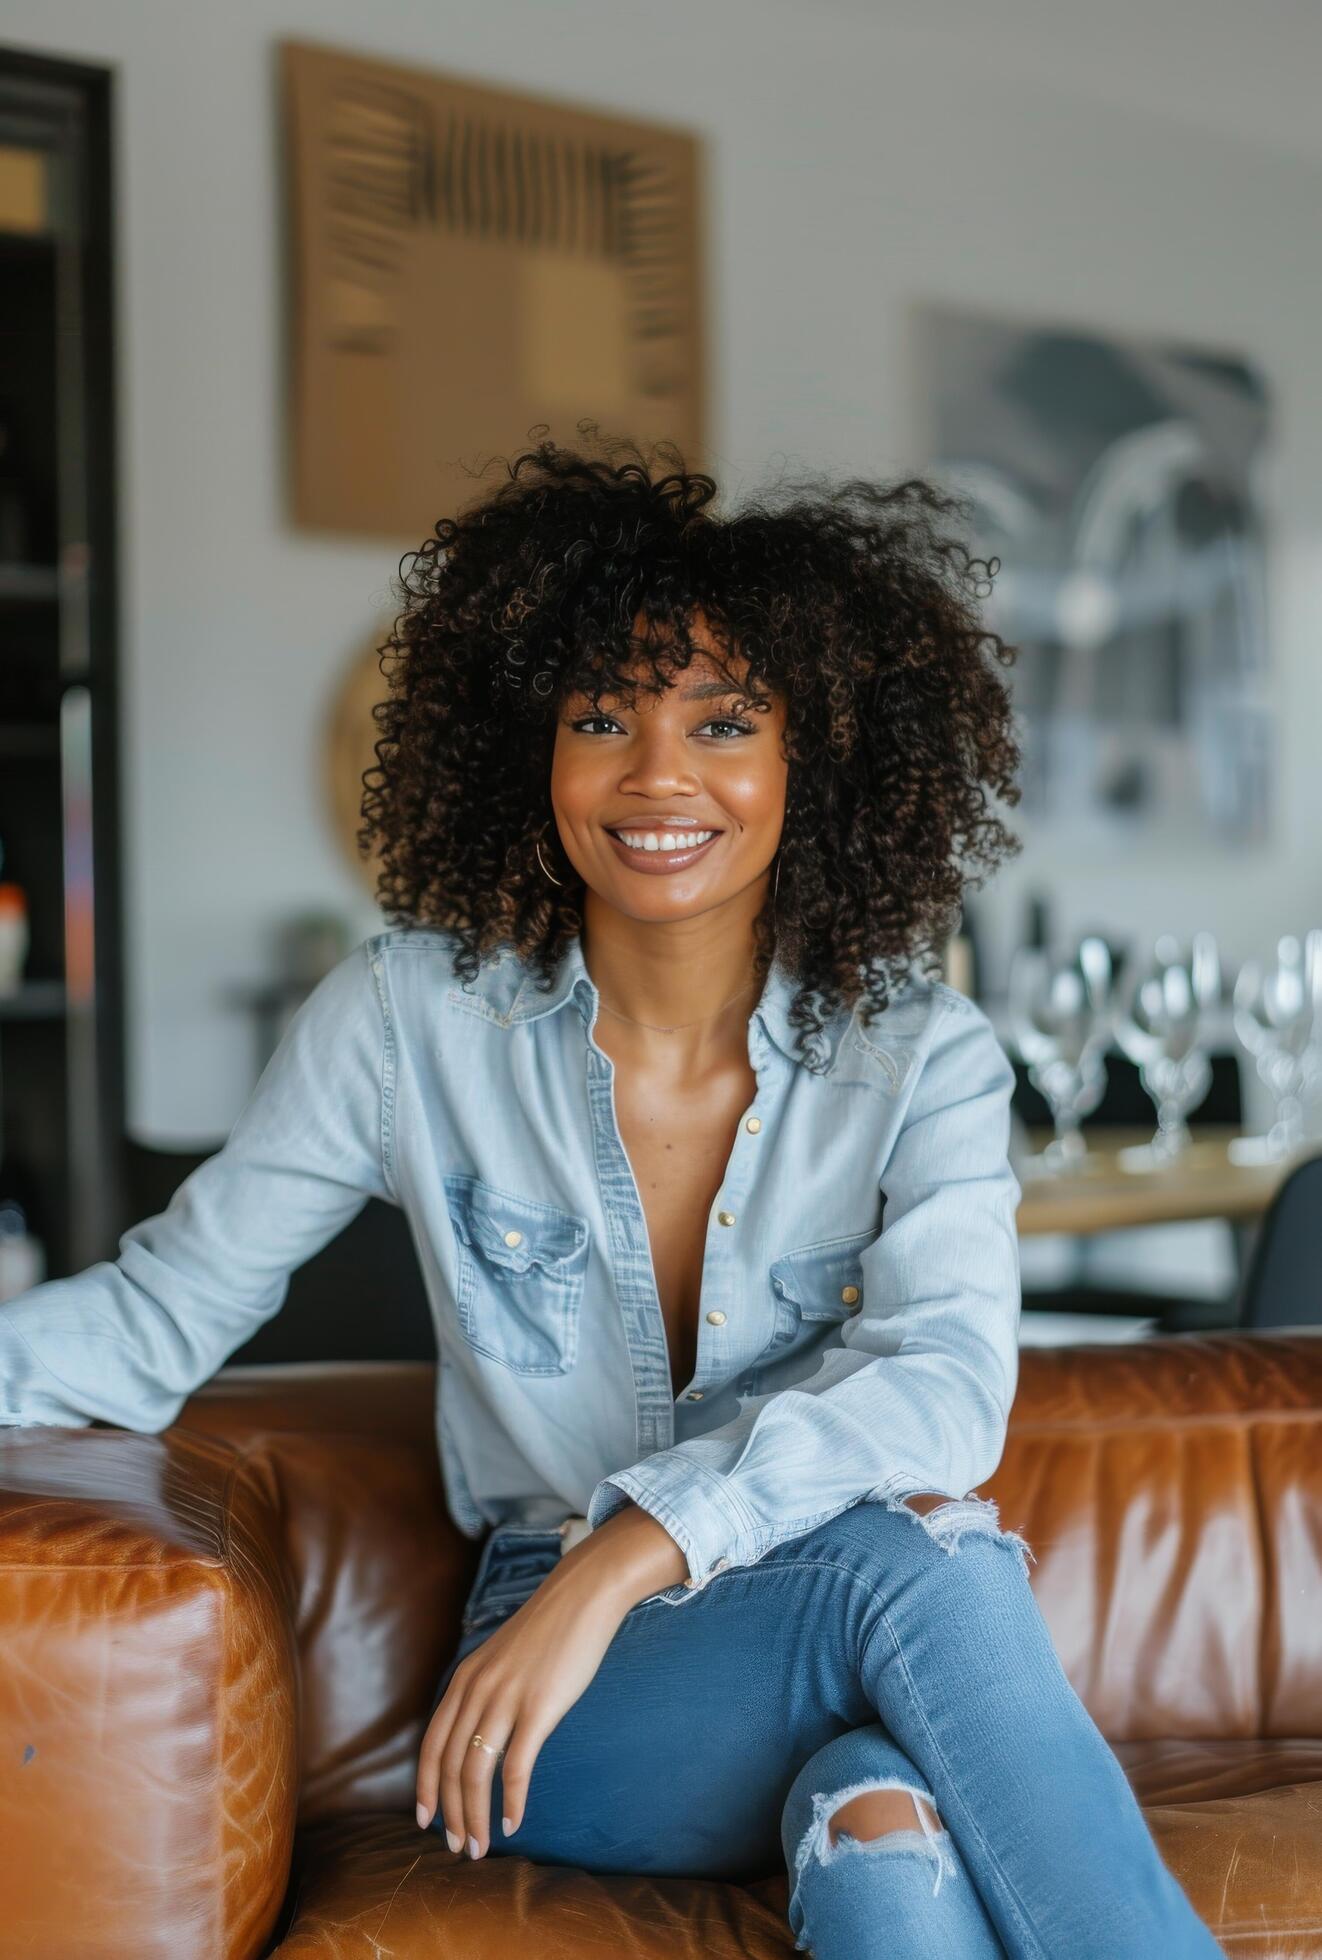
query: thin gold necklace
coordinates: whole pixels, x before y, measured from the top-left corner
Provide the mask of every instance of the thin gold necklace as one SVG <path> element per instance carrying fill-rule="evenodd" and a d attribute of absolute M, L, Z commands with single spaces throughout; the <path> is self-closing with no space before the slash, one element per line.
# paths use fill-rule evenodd
<path fill-rule="evenodd" d="M 660 1032 L 674 1032 L 693 1026 L 702 1025 L 703 1021 L 715 1019 L 758 983 L 754 980 L 747 983 L 719 1009 L 712 1015 L 691 1023 L 675 1025 L 671 1027 L 662 1027 L 642 1022 L 633 1017 L 627 1016 L 608 1006 L 598 993 L 599 1003 L 605 1011 L 626 1022 Z"/>

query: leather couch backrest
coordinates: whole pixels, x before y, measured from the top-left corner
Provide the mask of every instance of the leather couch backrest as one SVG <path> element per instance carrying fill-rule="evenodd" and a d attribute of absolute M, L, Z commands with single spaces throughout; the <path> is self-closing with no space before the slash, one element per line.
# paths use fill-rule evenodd
<path fill-rule="evenodd" d="M 1023 1350 L 1020 1385 L 1002 1463 L 982 1493 L 997 1499 L 1003 1524 L 1023 1530 L 1036 1556 L 1032 1582 L 1066 1672 L 1105 1735 L 1112 1743 L 1160 1738 L 1317 1736 L 1322 1733 L 1322 1370 L 1322 1329 L 1265 1335 L 1179 1335 L 1146 1342 Z"/>
<path fill-rule="evenodd" d="M 1318 1736 L 1322 1727 L 1322 1329 L 1275 1333 L 1166 1336 L 1141 1343 L 1022 1349 L 1019 1387 L 1002 1464 L 979 1492 L 998 1501 L 1002 1525 L 1023 1533 L 1033 1550 L 1032 1584 L 1069 1677 L 1109 1741 L 1226 1736 Z M 292 1571 L 302 1672 L 302 1822 L 357 1809 L 410 1807 L 423 1720 L 457 1637 L 459 1614 L 481 1547 L 461 1537 L 444 1510 L 434 1431 L 435 1367 L 421 1362 L 226 1368 L 185 1406 L 179 1423 L 225 1437 L 279 1508 Z"/>

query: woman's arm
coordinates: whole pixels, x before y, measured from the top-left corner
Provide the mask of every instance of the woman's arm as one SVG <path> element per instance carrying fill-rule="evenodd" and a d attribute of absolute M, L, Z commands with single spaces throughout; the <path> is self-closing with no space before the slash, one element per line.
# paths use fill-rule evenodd
<path fill-rule="evenodd" d="M 675 1539 L 647 1512 L 629 1500 L 567 1553 L 541 1584 L 573 1587 L 612 1599 L 622 1618 L 634 1605 L 658 1592 L 687 1580 L 688 1564 Z M 912 1509 L 924 1514 L 949 1499 L 946 1493 L 933 1492 L 912 1495 L 906 1500 Z"/>
<path fill-rule="evenodd" d="M 383 1085 L 393 1065 L 389 1028 L 368 941 L 326 975 L 295 1013 L 223 1148 L 182 1182 L 165 1212 L 132 1227 L 120 1239 L 118 1259 L 95 1264 L 73 1277 L 46 1281 L 0 1307 L 0 1424 L 85 1426 L 97 1419 L 138 1431 L 159 1432 L 174 1420 L 187 1397 L 284 1304 L 291 1272 L 334 1236 L 373 1195 L 394 1201 L 386 1168 Z"/>
<path fill-rule="evenodd" d="M 578 1542 L 559 1562 L 542 1584 L 589 1588 L 612 1598 L 622 1617 L 638 1602 L 685 1579 L 688 1568 L 683 1554 L 670 1534 L 648 1512 L 627 1500 L 606 1522 Z"/>
<path fill-rule="evenodd" d="M 1000 1459 L 1018 1372 L 1018 1330 L 1021 1302 L 1016 1212 L 1022 1190 L 1008 1159 L 1009 1109 L 1015 1074 L 983 1010 L 945 988 L 936 995 L 927 1051 L 892 1151 L 878 1178 L 886 1198 L 883 1232 L 862 1256 L 865 1306 L 842 1330 L 843 1347 L 825 1352 L 816 1375 L 751 1405 L 723 1427 L 656 1453 L 598 1483 L 585 1512 L 594 1532 L 631 1500 L 664 1528 L 684 1555 L 690 1580 L 699 1587 L 718 1571 L 748 1564 L 863 1499 L 927 1493 L 963 1496 L 992 1473 Z"/>

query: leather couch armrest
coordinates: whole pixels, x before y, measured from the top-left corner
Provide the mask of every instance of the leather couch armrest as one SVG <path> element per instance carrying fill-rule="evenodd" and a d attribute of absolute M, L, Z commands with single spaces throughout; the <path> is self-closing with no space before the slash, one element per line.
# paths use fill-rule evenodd
<path fill-rule="evenodd" d="M 297 1798 L 299 1676 L 277 1498 L 261 1472 L 222 1440 L 173 1430 L 156 1436 L 117 1429 L 37 1427 L 0 1429 L 0 1954 L 78 1955 L 80 1960 L 254 1960 L 265 1951 L 288 1884 Z"/>

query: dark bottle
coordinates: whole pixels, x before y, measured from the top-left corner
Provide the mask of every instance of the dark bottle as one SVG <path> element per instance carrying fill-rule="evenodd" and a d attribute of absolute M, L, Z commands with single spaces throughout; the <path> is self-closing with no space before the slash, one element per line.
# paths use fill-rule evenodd
<path fill-rule="evenodd" d="M 1023 945 L 1034 950 L 1047 950 L 1050 945 L 1050 902 L 1046 895 L 1040 892 L 1031 894 L 1028 901 L 1027 916 Z"/>

